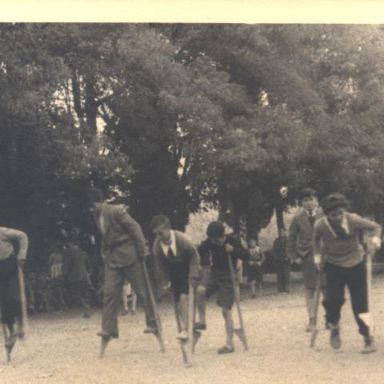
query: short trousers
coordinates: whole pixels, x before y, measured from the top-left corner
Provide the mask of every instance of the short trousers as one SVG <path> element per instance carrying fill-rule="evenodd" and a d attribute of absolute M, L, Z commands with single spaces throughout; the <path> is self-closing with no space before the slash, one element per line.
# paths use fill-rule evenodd
<path fill-rule="evenodd" d="M 179 302 L 181 294 L 187 295 L 189 291 L 189 266 L 185 265 L 182 263 L 169 263 L 168 265 L 169 279 L 171 284 L 171 288 L 176 302 Z"/>
<path fill-rule="evenodd" d="M 232 309 L 233 305 L 235 301 L 235 294 L 231 277 L 229 272 L 225 271 L 220 271 L 213 269 L 209 271 L 204 268 L 203 271 L 202 283 L 206 289 L 206 296 L 209 297 L 217 292 L 217 296 L 216 301 L 217 305 L 222 308 L 228 310 Z"/>
<path fill-rule="evenodd" d="M 254 281 L 262 283 L 263 281 L 263 274 L 261 266 L 253 265 L 247 267 L 247 274 L 248 282 L 250 282 Z"/>
<path fill-rule="evenodd" d="M 305 288 L 307 289 L 311 289 L 312 290 L 316 288 L 317 281 L 318 271 L 314 263 L 313 256 L 314 255 L 309 255 L 309 256 L 303 259 L 301 265 L 304 283 Z M 323 289 L 326 286 L 325 281 L 325 274 L 323 274 L 322 277 L 322 285 Z"/>

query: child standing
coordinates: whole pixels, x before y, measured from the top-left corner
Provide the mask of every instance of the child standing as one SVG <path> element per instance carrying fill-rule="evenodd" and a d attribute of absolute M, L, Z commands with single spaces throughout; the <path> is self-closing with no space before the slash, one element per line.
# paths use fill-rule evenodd
<path fill-rule="evenodd" d="M 337 193 L 328 196 L 324 201 L 323 209 L 326 216 L 316 222 L 314 230 L 314 262 L 318 269 L 323 269 L 327 280 L 325 299 L 323 303 L 326 311 L 326 317 L 330 330 L 330 344 L 335 349 L 339 349 L 341 345 L 339 321 L 341 316 L 340 312 L 345 300 L 344 295 L 345 285 L 349 289 L 353 311 L 360 333 L 364 338 L 364 345 L 363 354 L 376 351 L 373 338 L 369 329 L 360 316 L 369 311 L 368 304 L 366 265 L 364 261 L 364 251 L 359 241 L 362 230 L 373 232 L 372 242 L 378 249 L 381 244 L 381 229 L 378 224 L 347 211 L 349 204 L 344 195 Z"/>
<path fill-rule="evenodd" d="M 248 281 L 251 286 L 252 299 L 256 297 L 256 291 L 260 295 L 262 294 L 263 282 L 263 275 L 262 266 L 265 261 L 265 256 L 261 251 L 255 239 L 250 239 L 248 243 L 248 249 L 251 257 L 248 263 Z"/>
<path fill-rule="evenodd" d="M 305 297 L 306 305 L 309 321 L 306 331 L 311 332 L 315 326 L 315 314 L 313 313 L 315 293 L 318 272 L 315 266 L 313 258 L 313 230 L 314 224 L 317 219 L 321 218 L 323 214 L 320 208 L 316 191 L 311 188 L 305 188 L 300 195 L 300 202 L 302 206 L 302 210 L 293 218 L 289 230 L 289 234 L 287 240 L 287 251 L 290 261 L 301 265 L 305 289 Z"/>

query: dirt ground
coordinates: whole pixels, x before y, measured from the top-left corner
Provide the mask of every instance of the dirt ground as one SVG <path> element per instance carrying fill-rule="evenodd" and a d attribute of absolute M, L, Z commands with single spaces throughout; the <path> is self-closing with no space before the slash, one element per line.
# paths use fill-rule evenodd
<path fill-rule="evenodd" d="M 367 355 L 359 354 L 362 342 L 351 314 L 350 301 L 346 302 L 343 312 L 342 325 L 343 348 L 338 352 L 331 350 L 328 340 L 329 334 L 324 329 L 323 310 L 320 314 L 321 328 L 315 351 L 309 348 L 309 335 L 304 332 L 306 321 L 302 284 L 296 275 L 290 295 L 277 295 L 273 279 L 269 276 L 263 297 L 251 300 L 247 287 L 242 292 L 242 309 L 250 346 L 246 353 L 237 339 L 235 353 L 223 356 L 217 355 L 216 350 L 224 341 L 223 323 L 220 312 L 212 300 L 208 307 L 208 329 L 198 343 L 193 367 L 187 368 L 183 365 L 179 346 L 175 338 L 175 322 L 170 304 L 164 303 L 160 306 L 166 346 L 166 354 L 160 353 L 157 341 L 153 336 L 143 334 L 143 313 L 120 317 L 120 338 L 110 343 L 103 360 L 98 359 L 99 339 L 96 335 L 100 325 L 100 312 L 95 312 L 90 320 L 82 319 L 79 313 L 53 314 L 30 318 L 29 334 L 25 342 L 17 344 L 13 353 L 13 364 L 5 364 L 5 352 L 0 363 L 0 383 L 8 384 L 61 383 L 117 384 L 124 383 L 138 384 L 151 383 L 167 384 L 192 383 L 196 384 L 215 383 L 277 383 L 281 384 L 316 383 L 384 383 L 384 336 L 380 324 L 384 324 L 384 275 L 375 277 L 373 287 L 373 313 L 377 326 L 376 338 L 379 350 L 375 354 Z"/>

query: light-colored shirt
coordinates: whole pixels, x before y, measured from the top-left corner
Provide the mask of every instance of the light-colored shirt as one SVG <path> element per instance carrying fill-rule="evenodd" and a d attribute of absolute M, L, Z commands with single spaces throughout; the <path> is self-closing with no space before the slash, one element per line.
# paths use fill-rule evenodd
<path fill-rule="evenodd" d="M 312 211 L 305 209 L 302 210 L 310 217 L 315 218 L 317 215 L 319 211 L 319 208 L 318 207 L 312 210 Z"/>
<path fill-rule="evenodd" d="M 13 242 L 18 242 L 18 254 L 16 255 L 19 260 L 25 260 L 27 255 L 28 243 L 28 239 L 27 235 L 23 232 L 18 230 L 4 227 L 0 227 L 0 260 L 4 260 L 9 257 L 15 252 Z"/>
<path fill-rule="evenodd" d="M 176 238 L 175 233 L 172 229 L 170 232 L 170 244 L 162 243 L 164 242 L 160 241 L 160 245 L 164 254 L 164 255 L 168 255 L 168 254 L 170 247 L 175 257 L 177 255 Z"/>
<path fill-rule="evenodd" d="M 322 254 L 325 262 L 335 265 L 347 268 L 352 267 L 363 261 L 364 251 L 359 239 L 361 231 L 371 231 L 375 237 L 381 237 L 381 227 L 376 223 L 360 216 L 356 214 L 349 213 L 345 213 L 342 223 L 346 236 L 338 237 L 325 216 L 315 223 L 313 240 L 314 242 L 314 253 L 318 255 Z"/>

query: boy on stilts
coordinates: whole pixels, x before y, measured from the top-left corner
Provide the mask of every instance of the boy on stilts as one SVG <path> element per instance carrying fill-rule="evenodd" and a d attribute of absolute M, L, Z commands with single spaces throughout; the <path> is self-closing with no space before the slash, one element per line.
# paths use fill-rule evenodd
<path fill-rule="evenodd" d="M 348 212 L 349 203 L 343 194 L 336 193 L 330 195 L 324 200 L 323 209 L 326 216 L 316 222 L 314 230 L 314 262 L 319 270 L 323 269 L 325 274 L 327 283 L 325 297 L 323 304 L 326 311 L 326 317 L 330 330 L 330 344 L 335 349 L 339 349 L 341 345 L 339 320 L 341 316 L 340 312 L 345 300 L 344 295 L 345 285 L 349 289 L 353 312 L 361 335 L 364 339 L 364 346 L 363 353 L 370 353 L 376 351 L 374 340 L 369 325 L 364 322 L 362 314 L 369 314 L 366 266 L 364 259 L 364 251 L 360 241 L 361 231 L 369 231 L 373 234 L 371 241 L 377 249 L 381 246 L 381 228 L 377 223 Z"/>
<path fill-rule="evenodd" d="M 121 295 L 124 283 L 127 279 L 130 282 L 138 297 L 144 306 L 147 327 L 143 332 L 158 335 L 159 330 L 157 326 L 154 310 L 151 304 L 146 288 L 145 277 L 140 263 L 144 263 L 147 248 L 141 226 L 131 217 L 123 206 L 105 203 L 102 191 L 98 189 L 93 189 L 90 194 L 91 204 L 91 210 L 102 237 L 101 250 L 104 262 L 103 310 L 102 315 L 102 330 L 98 334 L 102 339 L 101 358 L 109 341 L 113 338 L 118 338 L 118 317 L 121 301 Z"/>
<path fill-rule="evenodd" d="M 189 317 L 194 315 L 189 310 L 189 295 L 193 295 L 189 288 L 195 289 L 201 277 L 200 264 L 200 259 L 196 249 L 192 242 L 181 232 L 171 229 L 170 221 L 168 217 L 163 215 L 156 215 L 151 222 L 151 228 L 156 238 L 153 245 L 153 253 L 157 279 L 161 281 L 170 281 L 180 327 L 177 337 L 180 341 L 187 341 L 189 337 L 188 330 Z M 194 324 L 194 331 L 206 329 L 202 324 Z M 203 300 L 206 299 L 202 296 L 196 300 Z"/>
<path fill-rule="evenodd" d="M 318 274 L 313 258 L 313 245 L 312 241 L 313 235 L 313 229 L 315 221 L 323 216 L 323 214 L 320 208 L 316 191 L 311 188 L 305 188 L 300 195 L 300 202 L 302 206 L 302 210 L 292 219 L 287 240 L 287 248 L 288 258 L 293 262 L 301 265 L 305 289 L 305 301 L 309 320 L 306 331 L 311 332 L 316 326 L 315 322 L 314 305 L 315 294 Z M 322 287 L 326 286 L 323 280 Z"/>
<path fill-rule="evenodd" d="M 15 229 L 0 227 L 0 300 L 1 318 L 3 329 L 8 360 L 10 360 L 10 355 L 17 338 L 24 338 L 24 326 L 22 316 L 22 304 L 21 297 L 22 293 L 20 287 L 24 283 L 19 281 L 19 276 L 23 276 L 18 270 L 24 267 L 28 248 L 28 238 L 25 233 Z"/>
<path fill-rule="evenodd" d="M 233 341 L 234 333 L 234 325 L 232 313 L 232 308 L 235 302 L 235 290 L 232 282 L 233 277 L 231 272 L 235 270 L 238 259 L 245 261 L 250 261 L 250 255 L 248 250 L 243 247 L 240 240 L 232 235 L 226 235 L 224 224 L 218 221 L 209 223 L 207 230 L 207 239 L 200 245 L 199 249 L 202 265 L 211 267 L 210 272 L 205 278 L 204 285 L 208 297 L 217 290 L 217 305 L 221 307 L 225 323 L 226 338 L 226 342 L 224 346 L 218 349 L 218 354 L 225 354 L 234 352 L 234 345 Z M 231 266 L 228 262 L 231 261 Z"/>

